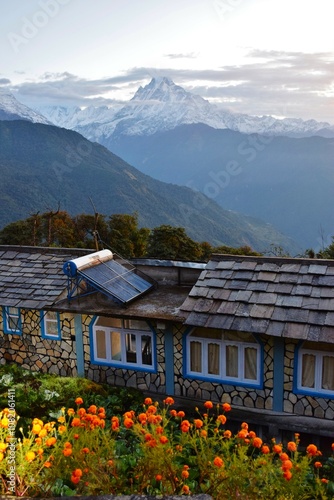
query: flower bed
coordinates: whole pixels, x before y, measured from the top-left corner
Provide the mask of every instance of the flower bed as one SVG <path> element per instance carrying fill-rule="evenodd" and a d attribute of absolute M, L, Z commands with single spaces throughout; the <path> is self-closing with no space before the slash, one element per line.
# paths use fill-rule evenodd
<path fill-rule="evenodd" d="M 127 411 L 121 416 L 115 415 L 107 419 L 105 408 L 92 405 L 85 408 L 83 398 L 77 397 L 74 408 L 61 408 L 56 418 L 50 422 L 35 418 L 26 436 L 20 429 L 20 419 L 9 407 L 0 413 L 0 454 L 1 494 L 35 497 L 81 495 L 184 495 L 209 494 L 215 500 L 234 499 L 329 499 L 333 498 L 332 465 L 332 458 L 323 463 L 321 453 L 314 444 L 310 444 L 303 454 L 298 449 L 298 435 L 285 447 L 273 440 L 267 444 L 243 423 L 235 435 L 227 428 L 227 415 L 231 409 L 229 403 L 217 404 L 207 401 L 201 411 L 197 410 L 196 418 L 187 418 L 185 412 L 173 409 L 173 398 L 167 397 L 161 406 L 146 397 L 141 411 Z M 16 426 L 16 435 L 11 431 Z"/>

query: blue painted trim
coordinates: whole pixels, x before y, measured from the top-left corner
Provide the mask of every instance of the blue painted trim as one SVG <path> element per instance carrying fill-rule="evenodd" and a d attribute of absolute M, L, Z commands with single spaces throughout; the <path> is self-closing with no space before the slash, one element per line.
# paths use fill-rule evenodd
<path fill-rule="evenodd" d="M 274 337 L 273 364 L 273 410 L 279 412 L 283 411 L 284 385 L 284 359 L 285 343 L 283 338 L 278 337 Z"/>
<path fill-rule="evenodd" d="M 312 390 L 302 389 L 298 388 L 298 369 L 299 351 L 305 341 L 299 341 L 296 347 L 294 356 L 294 360 L 293 383 L 293 393 L 300 395 L 303 395 L 312 397 L 330 399 L 334 399 L 334 391 L 330 393 L 323 392 L 319 392 L 311 389 Z"/>
<path fill-rule="evenodd" d="M 216 383 L 238 387 L 247 387 L 251 389 L 263 389 L 264 371 L 263 369 L 264 365 L 264 345 L 261 339 L 256 336 L 258 335 L 252 334 L 256 341 L 260 346 L 260 367 L 259 382 L 254 384 L 248 382 L 236 380 L 227 379 L 216 377 L 207 377 L 200 374 L 191 374 L 187 372 L 188 353 L 187 352 L 187 337 L 195 327 L 188 327 L 185 331 L 183 335 L 183 377 L 188 379 L 195 380 L 207 381 L 212 383 Z"/>
<path fill-rule="evenodd" d="M 18 328 L 17 330 L 13 330 L 9 328 L 7 319 L 9 315 L 10 317 L 9 310 L 9 306 L 4 306 L 2 307 L 3 325 L 4 333 L 8 334 L 17 335 L 22 335 L 22 326 L 21 313 L 20 308 L 16 308 L 17 310 L 17 315 L 15 315 L 18 319 Z"/>
<path fill-rule="evenodd" d="M 76 344 L 76 355 L 77 369 L 77 373 L 79 377 L 84 377 L 85 375 L 84 351 L 83 341 L 82 318 L 80 314 L 75 314 L 74 317 L 75 338 Z"/>
<path fill-rule="evenodd" d="M 58 312 L 56 313 L 57 315 L 57 336 L 53 336 L 46 333 L 45 326 L 45 316 L 47 311 L 40 311 L 41 325 L 41 334 L 42 338 L 50 340 L 61 340 L 61 331 L 60 316 Z"/>
<path fill-rule="evenodd" d="M 146 321 L 152 332 L 152 352 L 154 352 L 154 362 L 152 367 L 140 366 L 135 364 L 125 363 L 114 363 L 106 361 L 97 360 L 95 357 L 94 348 L 93 327 L 96 320 L 99 316 L 95 315 L 92 319 L 89 325 L 90 347 L 90 359 L 91 363 L 100 366 L 109 366 L 114 368 L 125 369 L 129 369 L 135 371 L 150 373 L 157 373 L 157 362 L 156 339 L 156 333 L 150 322 Z M 133 332 L 135 333 L 135 329 Z"/>
<path fill-rule="evenodd" d="M 165 343 L 165 372 L 166 394 L 171 395 L 171 396 L 175 394 L 174 383 L 174 351 L 173 334 L 173 330 L 171 325 L 167 325 L 165 331 L 164 339 Z"/>

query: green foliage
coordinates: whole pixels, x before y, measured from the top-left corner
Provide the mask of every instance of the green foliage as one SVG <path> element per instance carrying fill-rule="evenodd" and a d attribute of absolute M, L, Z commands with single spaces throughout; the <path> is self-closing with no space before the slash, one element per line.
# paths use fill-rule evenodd
<path fill-rule="evenodd" d="M 152 257 L 163 259 L 186 260 L 190 260 L 194 261 L 199 260 L 201 254 L 201 250 L 199 245 L 188 237 L 184 229 L 180 227 L 172 227 L 167 225 L 163 225 L 153 229 L 150 235 L 148 245 L 148 254 Z"/>

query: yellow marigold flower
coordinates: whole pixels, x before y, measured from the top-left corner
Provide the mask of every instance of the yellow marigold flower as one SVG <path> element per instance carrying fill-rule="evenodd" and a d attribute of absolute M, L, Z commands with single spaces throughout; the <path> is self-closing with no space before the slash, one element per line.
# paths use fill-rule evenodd
<path fill-rule="evenodd" d="M 204 403 L 204 407 L 207 409 L 209 409 L 213 408 L 213 403 L 211 401 L 207 401 Z"/>
<path fill-rule="evenodd" d="M 67 411 L 68 416 L 73 416 L 75 414 L 75 410 L 73 408 L 69 408 Z"/>
<path fill-rule="evenodd" d="M 66 426 L 64 425 L 60 425 L 58 428 L 58 432 L 61 434 L 65 432 L 66 430 Z"/>
<path fill-rule="evenodd" d="M 58 419 L 59 424 L 60 423 L 64 423 L 65 421 L 65 417 L 64 416 L 60 416 Z"/>
<path fill-rule="evenodd" d="M 75 400 L 75 404 L 79 405 L 83 404 L 83 399 L 81 397 L 77 397 Z"/>
<path fill-rule="evenodd" d="M 4 455 L 1 451 L 0 453 L 0 462 L 3 460 L 4 456 Z"/>
<path fill-rule="evenodd" d="M 42 428 L 44 424 L 43 421 L 37 418 L 34 418 L 32 422 L 32 425 L 40 425 Z"/>
<path fill-rule="evenodd" d="M 0 421 L 0 427 L 7 428 L 9 423 L 9 421 L 7 417 L 5 415 Z"/>
<path fill-rule="evenodd" d="M 25 458 L 28 462 L 32 462 L 35 459 L 36 455 L 34 452 L 30 451 L 26 453 Z"/>
<path fill-rule="evenodd" d="M 45 429 L 41 429 L 39 433 L 38 432 L 38 437 L 42 438 L 46 436 L 47 436 L 47 430 Z"/>
<path fill-rule="evenodd" d="M 0 451 L 2 451 L 6 450 L 6 449 L 8 446 L 8 444 L 4 443 L 0 443 Z"/>
<path fill-rule="evenodd" d="M 220 468 L 224 466 L 224 462 L 220 457 L 216 456 L 213 461 L 213 463 L 216 467 Z"/>
<path fill-rule="evenodd" d="M 38 424 L 34 424 L 32 427 L 32 433 L 38 435 L 42 429 L 42 427 Z"/>
<path fill-rule="evenodd" d="M 291 441 L 287 443 L 287 448 L 290 452 L 294 452 L 297 451 L 297 446 L 295 442 Z"/>

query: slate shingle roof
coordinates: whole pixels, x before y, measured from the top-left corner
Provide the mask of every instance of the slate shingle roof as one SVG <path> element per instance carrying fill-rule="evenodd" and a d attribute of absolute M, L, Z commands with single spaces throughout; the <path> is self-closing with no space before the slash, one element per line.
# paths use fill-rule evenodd
<path fill-rule="evenodd" d="M 52 305 L 63 293 L 66 288 L 67 282 L 67 278 L 63 272 L 62 267 L 64 263 L 68 260 L 87 254 L 87 250 L 75 249 L 68 249 L 9 246 L 0 246 L 0 306 L 9 306 L 30 309 L 42 309 Z"/>
<path fill-rule="evenodd" d="M 187 315 L 186 324 L 190 325 L 266 334 L 276 336 L 334 343 L 334 260 L 324 260 L 258 257 L 249 257 L 225 255 L 213 255 L 180 309 Z"/>

